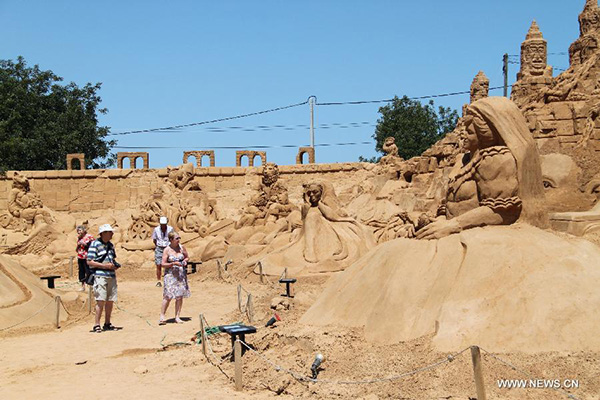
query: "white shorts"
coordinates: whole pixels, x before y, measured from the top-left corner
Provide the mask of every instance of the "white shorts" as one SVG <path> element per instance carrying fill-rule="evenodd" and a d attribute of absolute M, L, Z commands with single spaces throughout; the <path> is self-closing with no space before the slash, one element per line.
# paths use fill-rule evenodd
<path fill-rule="evenodd" d="M 95 299 L 101 301 L 117 301 L 117 282 L 116 277 L 102 276 L 96 275 L 94 278 L 94 283 L 93 287 Z"/>

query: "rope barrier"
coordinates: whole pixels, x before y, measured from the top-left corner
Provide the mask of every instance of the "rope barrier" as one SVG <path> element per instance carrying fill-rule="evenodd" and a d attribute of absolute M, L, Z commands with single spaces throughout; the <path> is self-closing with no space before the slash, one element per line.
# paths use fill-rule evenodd
<path fill-rule="evenodd" d="M 3 328 L 0 329 L 0 331 L 4 331 L 10 329 L 19 325 L 29 320 L 35 316 L 37 315 L 51 304 L 55 302 L 55 301 L 54 297 L 50 302 L 35 313 L 29 317 L 22 321 L 16 324 Z"/>
<path fill-rule="evenodd" d="M 492 353 L 480 347 L 484 354 L 509 367 L 515 371 L 520 373 L 525 376 L 531 380 L 536 380 L 532 374 L 517 367 L 513 365 L 513 364 L 498 357 Z M 575 400 L 580 400 L 572 394 L 561 388 L 550 387 L 545 389 L 551 389 L 561 393 L 570 399 Z"/>
<path fill-rule="evenodd" d="M 340 381 L 324 379 L 316 379 L 300 374 L 276 364 L 241 340 L 237 339 L 239 342 L 249 350 L 257 355 L 270 365 L 277 371 L 282 371 L 289 374 L 295 379 L 302 382 L 324 383 L 346 385 L 363 384 L 367 384 L 398 380 L 410 376 L 432 369 L 444 364 L 452 362 L 458 357 L 470 349 L 470 346 L 462 350 L 436 362 L 401 374 L 388 377 L 351 381 Z"/>
<path fill-rule="evenodd" d="M 223 360 L 218 360 L 218 359 L 212 348 L 208 335 L 205 335 L 207 347 L 209 351 L 211 356 L 215 359 L 215 363 L 211 362 L 211 360 L 208 355 L 204 355 L 209 363 L 214 366 L 217 367 L 226 378 L 231 381 L 233 379 L 222 369 L 221 365 L 223 362 Z M 203 316 L 203 320 L 206 325 L 206 327 L 210 327 L 211 326 Z"/>
<path fill-rule="evenodd" d="M 75 316 L 75 314 L 71 313 L 67 308 L 62 299 L 61 297 L 60 302 L 63 308 L 67 314 L 67 315 L 71 316 Z M 87 298 L 86 298 L 83 303 L 81 308 L 79 311 L 79 312 L 83 311 L 83 309 L 87 303 Z"/>

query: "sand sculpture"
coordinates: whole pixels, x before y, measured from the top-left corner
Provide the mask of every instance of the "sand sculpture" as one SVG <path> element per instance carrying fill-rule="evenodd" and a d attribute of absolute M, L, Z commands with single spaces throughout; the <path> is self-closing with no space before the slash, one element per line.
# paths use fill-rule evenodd
<path fill-rule="evenodd" d="M 26 233 L 8 233 L 11 246 L 0 257 L 0 316 L 1 328 L 21 321 L 23 315 L 32 315 L 53 300 L 34 274 L 65 270 L 65 262 L 73 252 L 75 219 L 91 218 L 90 231 L 95 233 L 99 224 L 108 222 L 126 228 L 125 242 L 116 240 L 118 252 L 128 269 L 153 271 L 150 231 L 165 214 L 183 235 L 194 259 L 235 259 L 230 275 L 244 280 L 260 260 L 265 273 L 278 276 L 287 268 L 289 276 L 319 276 L 304 282 L 323 282 L 319 274 L 332 278 L 314 304 L 306 291 L 286 304 L 311 307 L 299 322 L 303 324 L 360 327 L 370 342 L 393 343 L 420 338 L 417 345 L 431 341 L 436 349 L 450 352 L 477 343 L 488 350 L 517 352 L 600 350 L 600 338 L 594 334 L 600 317 L 600 204 L 600 164 L 595 153 L 600 142 L 600 57 L 598 53 L 598 8 L 595 1 L 588 1 L 580 18 L 581 36 L 570 48 L 571 68 L 554 79 L 545 61 L 546 43 L 534 22 L 522 47 L 522 64 L 513 96 L 526 118 L 507 99 L 487 98 L 490 82 L 481 71 L 472 82 L 472 104 L 466 107 L 457 129 L 415 159 L 402 161 L 392 140 L 385 141 L 381 165 L 354 164 L 351 171 L 338 165 L 286 166 L 287 184 L 279 180 L 279 167 L 270 163 L 261 168 L 204 168 L 200 174 L 191 164 L 166 171 L 67 171 L 33 171 L 27 173 L 41 197 L 31 191 L 23 176 L 15 175 L 12 188 L 5 186 L 7 211 L 0 218 L 5 228 Z M 104 198 L 84 209 L 69 209 L 53 222 L 43 204 L 55 206 L 58 196 L 49 196 L 47 186 L 57 188 L 76 178 L 86 183 L 62 194 L 61 203 L 89 201 L 79 194 L 126 187 L 120 200 Z M 262 171 L 255 189 L 236 223 L 217 218 L 216 204 L 204 190 L 218 190 L 219 215 L 237 216 L 256 171 Z M 42 311 L 23 326 L 53 323 L 53 315 Z M 294 314 L 287 331 L 298 328 L 311 340 L 322 331 L 296 325 Z M 558 234 L 536 227 L 545 225 L 545 211 L 551 211 L 551 228 L 567 232 Z M 310 290 L 318 294 L 322 288 L 316 283 Z M 131 206 L 140 205 L 130 220 Z M 257 309 L 268 303 L 261 297 Z M 536 143 L 544 158 L 540 163 Z"/>
<path fill-rule="evenodd" d="M 488 98 L 473 103 L 467 110 L 467 132 L 471 155 L 452 177 L 445 206 L 448 219 L 435 221 L 417 232 L 418 237 L 425 240 L 398 239 L 385 243 L 357 261 L 329 284 L 323 293 L 302 318 L 303 323 L 320 325 L 327 324 L 364 327 L 367 338 L 375 342 L 390 343 L 414 339 L 432 333 L 435 346 L 446 350 L 474 342 L 502 351 L 516 350 L 583 349 L 597 347 L 600 341 L 589 340 L 586 330 L 600 315 L 600 311 L 590 309 L 587 296 L 597 305 L 600 295 L 594 287 L 600 283 L 599 260 L 592 262 L 571 260 L 572 269 L 564 270 L 565 261 L 576 251 L 596 258 L 600 251 L 589 243 L 566 240 L 531 226 L 545 223 L 539 199 L 543 198 L 540 162 L 533 139 L 529 136 L 525 120 L 515 104 L 504 98 Z M 581 310 L 566 327 L 560 316 L 562 309 L 571 308 Z M 490 225 L 511 224 L 518 220 L 526 223 L 503 227 Z M 555 296 L 558 291 L 561 300 L 547 301 Z M 544 342 L 536 339 L 544 331 Z M 570 283 L 564 285 L 567 274 Z"/>
<path fill-rule="evenodd" d="M 511 97 L 519 106 L 523 105 L 523 100 L 527 98 L 531 93 L 539 91 L 543 88 L 548 87 L 552 81 L 553 71 L 552 67 L 547 65 L 547 42 L 544 38 L 535 20 L 534 19 L 521 47 L 521 67 L 517 77 L 517 81 L 512 88 Z"/>
<path fill-rule="evenodd" d="M 595 152 L 600 139 L 599 128 L 595 126 L 599 116 L 597 101 L 600 91 L 600 57 L 598 51 L 598 42 L 600 38 L 600 11 L 596 0 L 588 0 L 579 18 L 580 37 L 569 47 L 570 67 L 558 76 L 550 79 L 550 67 L 545 65 L 546 55 L 546 43 L 538 29 L 537 24 L 533 24 L 522 47 L 522 56 L 523 64 L 513 88 L 512 99 L 521 107 L 542 154 L 560 153 L 572 156 L 583 171 L 579 184 L 583 188 L 600 170 Z"/>
<path fill-rule="evenodd" d="M 582 12 L 579 16 L 580 32 L 580 36 L 569 48 L 569 56 L 571 65 L 574 66 L 585 63 L 591 56 L 597 52 L 599 46 L 600 34 L 600 12 L 597 0 L 587 0 Z"/>
<path fill-rule="evenodd" d="M 215 201 L 210 199 L 197 182 L 194 181 L 194 169 L 193 164 L 189 163 L 177 168 L 170 168 L 167 180 L 163 186 L 153 193 L 152 198 L 141 205 L 139 211 L 132 213 L 132 222 L 128 230 L 128 237 L 130 241 L 145 241 L 151 244 L 149 239 L 161 216 L 167 216 L 170 222 L 179 232 L 190 233 L 196 233 L 203 237 L 209 233 L 209 227 L 218 220 L 215 209 Z"/>
<path fill-rule="evenodd" d="M 24 176 L 15 171 L 12 181 L 12 188 L 9 194 L 8 201 L 8 212 L 4 212 L 0 217 L 0 225 L 4 228 L 16 231 L 23 232 L 29 231 L 36 223 L 44 222 L 49 223 L 52 221 L 49 211 L 45 209 L 40 198 L 35 192 L 31 191 L 29 180 Z"/>
<path fill-rule="evenodd" d="M 386 154 L 381 158 L 380 163 L 383 164 L 396 164 L 402 161 L 402 158 L 398 154 L 398 148 L 395 143 L 395 137 L 387 137 L 384 141 L 382 148 Z"/>
<path fill-rule="evenodd" d="M 247 226 L 262 226 L 269 222 L 275 223 L 280 220 L 285 220 L 296 208 L 289 202 L 287 189 L 279 180 L 279 169 L 276 163 L 267 163 L 263 166 L 261 181 L 256 192 L 252 197 L 244 209 L 242 215 L 235 225 L 237 229 Z"/>
<path fill-rule="evenodd" d="M 478 100 L 488 97 L 489 91 L 489 80 L 483 71 L 479 71 L 473 80 L 470 89 L 470 104 Z"/>
<path fill-rule="evenodd" d="M 261 261 L 264 273 L 278 276 L 287 268 L 289 274 L 293 276 L 299 276 L 319 273 L 341 271 L 374 246 L 374 241 L 370 232 L 355 220 L 349 216 L 341 206 L 331 183 L 327 182 L 312 182 L 303 185 L 302 226 L 295 238 L 288 244 L 261 254 L 255 258 Z M 249 264 L 253 263 L 256 259 L 252 259 Z"/>

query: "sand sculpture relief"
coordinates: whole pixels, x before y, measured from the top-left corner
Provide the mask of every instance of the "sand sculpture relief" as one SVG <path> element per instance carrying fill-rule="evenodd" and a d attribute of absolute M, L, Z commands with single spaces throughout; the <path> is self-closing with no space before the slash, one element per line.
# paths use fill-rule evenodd
<path fill-rule="evenodd" d="M 171 224 L 181 232 L 186 233 L 195 233 L 203 237 L 209 233 L 209 227 L 217 221 L 215 206 L 215 201 L 209 198 L 197 182 L 193 180 L 194 176 L 194 166 L 189 163 L 176 168 L 169 168 L 168 177 L 162 186 L 152 194 L 152 199 L 142 203 L 138 211 L 131 215 L 132 222 L 128 230 L 128 240 L 139 242 L 144 240 L 149 247 L 149 239 L 153 230 L 159 223 L 159 217 L 167 216 Z"/>
<path fill-rule="evenodd" d="M 260 226 L 264 225 L 268 222 L 275 222 L 279 220 L 286 219 L 296 208 L 289 201 L 287 187 L 282 184 L 279 180 L 279 169 L 276 163 L 266 163 L 262 169 L 261 181 L 256 191 L 252 196 L 243 211 L 243 213 L 235 225 L 237 229 L 247 226 Z"/>
<path fill-rule="evenodd" d="M 4 212 L 0 217 L 0 224 L 3 228 L 23 232 L 29 231 L 35 224 L 42 222 L 51 223 L 52 219 L 48 210 L 44 208 L 43 204 L 39 196 L 31 190 L 29 180 L 24 176 L 15 171 L 12 180 L 12 186 L 8 198 L 8 212 Z"/>

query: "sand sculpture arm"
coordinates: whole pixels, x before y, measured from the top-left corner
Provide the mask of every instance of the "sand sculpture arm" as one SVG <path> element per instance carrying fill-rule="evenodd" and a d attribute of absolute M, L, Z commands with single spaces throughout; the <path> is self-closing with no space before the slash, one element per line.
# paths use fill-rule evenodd
<path fill-rule="evenodd" d="M 521 201 L 518 195 L 517 169 L 515 159 L 507 148 L 503 150 L 484 156 L 477 168 L 474 178 L 477 184 L 479 207 L 470 210 L 450 220 L 438 220 L 420 230 L 417 234 L 417 239 L 438 239 L 463 230 L 488 225 L 505 225 L 513 223 L 518 219 L 521 209 Z"/>

